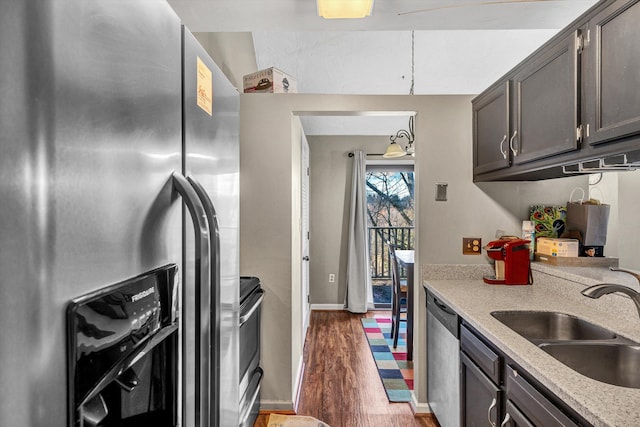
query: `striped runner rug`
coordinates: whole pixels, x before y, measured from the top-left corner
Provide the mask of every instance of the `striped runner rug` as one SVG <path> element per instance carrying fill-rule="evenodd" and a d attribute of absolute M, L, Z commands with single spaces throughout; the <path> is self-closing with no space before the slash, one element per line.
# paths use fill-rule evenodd
<path fill-rule="evenodd" d="M 379 317 L 361 319 L 366 336 L 383 385 L 390 402 L 408 402 L 412 401 L 413 381 L 413 361 L 407 361 L 406 346 L 406 322 L 400 322 L 400 333 L 397 348 L 393 349 L 393 341 L 391 337 L 391 320 L 388 313 Z"/>

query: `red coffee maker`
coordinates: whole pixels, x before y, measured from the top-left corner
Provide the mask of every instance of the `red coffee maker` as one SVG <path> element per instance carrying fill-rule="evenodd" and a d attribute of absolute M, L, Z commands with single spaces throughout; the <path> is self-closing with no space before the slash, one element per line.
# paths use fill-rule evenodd
<path fill-rule="evenodd" d="M 528 245 L 530 240 L 517 239 L 502 239 L 489 242 L 485 248 L 487 255 L 494 260 L 495 276 L 491 277 L 485 276 L 483 279 L 485 283 L 492 284 L 517 285 L 525 285 L 533 283 L 530 268 L 530 254 Z"/>

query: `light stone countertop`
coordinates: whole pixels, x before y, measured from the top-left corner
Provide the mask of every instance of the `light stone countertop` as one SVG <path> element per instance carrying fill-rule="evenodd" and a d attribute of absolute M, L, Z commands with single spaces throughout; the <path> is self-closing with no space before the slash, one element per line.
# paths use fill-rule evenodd
<path fill-rule="evenodd" d="M 487 272 L 486 266 L 473 267 L 452 265 L 430 265 L 423 269 L 424 286 L 446 303 L 505 354 L 594 426 L 640 426 L 640 389 L 636 389 L 614 386 L 587 378 L 566 366 L 491 316 L 493 310 L 537 310 L 562 312 L 577 316 L 612 330 L 621 336 L 640 343 L 640 319 L 634 305 L 629 298 L 616 294 L 605 295 L 596 301 L 582 296 L 579 291 L 589 285 L 604 282 L 638 285 L 620 275 L 624 273 L 611 272 L 606 269 L 570 269 L 553 267 L 533 262 L 534 285 L 530 286 L 506 286 L 485 284 L 481 279 Z"/>

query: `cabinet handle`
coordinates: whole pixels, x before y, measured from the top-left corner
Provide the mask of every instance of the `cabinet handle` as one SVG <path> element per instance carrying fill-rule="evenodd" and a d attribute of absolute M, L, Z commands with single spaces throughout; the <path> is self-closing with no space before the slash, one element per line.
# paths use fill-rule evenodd
<path fill-rule="evenodd" d="M 497 403 L 497 402 L 496 398 L 493 398 L 492 402 L 489 408 L 487 413 L 488 419 L 489 422 L 492 427 L 496 427 L 496 423 L 491 419 L 491 411 L 496 407 Z"/>
<path fill-rule="evenodd" d="M 515 130 L 510 140 L 509 145 L 510 148 L 514 156 L 517 156 L 517 151 L 514 147 L 513 143 L 517 135 L 517 130 Z"/>
<path fill-rule="evenodd" d="M 506 133 L 503 137 L 502 141 L 500 143 L 500 151 L 504 159 L 507 159 L 507 154 L 508 154 L 507 150 L 503 150 L 503 146 L 506 140 L 507 140 L 507 136 Z"/>
<path fill-rule="evenodd" d="M 511 418 L 510 414 L 507 412 L 503 421 L 500 426 L 501 427 L 505 427 L 510 422 Z"/>

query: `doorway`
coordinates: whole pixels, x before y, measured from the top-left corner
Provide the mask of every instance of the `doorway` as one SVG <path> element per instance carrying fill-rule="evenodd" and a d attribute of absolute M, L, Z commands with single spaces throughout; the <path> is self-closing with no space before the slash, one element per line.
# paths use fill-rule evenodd
<path fill-rule="evenodd" d="M 369 250 L 372 291 L 374 307 L 378 309 L 387 309 L 391 308 L 392 287 L 390 254 L 386 242 L 391 242 L 397 249 L 406 250 L 415 248 L 414 218 L 414 195 L 415 181 L 413 160 L 392 161 L 367 161 L 366 185 L 367 189 L 367 205 Z M 402 267 L 399 275 L 406 278 L 406 273 Z"/>

